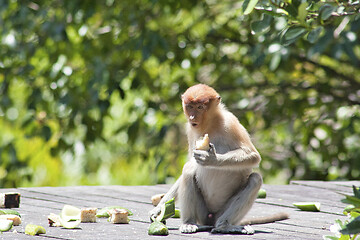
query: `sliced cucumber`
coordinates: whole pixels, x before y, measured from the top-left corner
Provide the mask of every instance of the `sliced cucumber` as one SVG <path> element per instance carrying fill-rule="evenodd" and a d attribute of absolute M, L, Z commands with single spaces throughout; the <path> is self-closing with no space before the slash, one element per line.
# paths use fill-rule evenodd
<path fill-rule="evenodd" d="M 175 213 L 173 217 L 172 215 L 172 218 L 180 218 L 181 214 L 180 216 L 180 209 L 175 209 Z"/>
<path fill-rule="evenodd" d="M 257 198 L 266 198 L 267 194 L 265 189 L 261 189 L 258 191 L 258 195 Z"/>
<path fill-rule="evenodd" d="M 12 228 L 13 224 L 13 221 L 12 220 L 2 219 L 0 221 L 0 233 L 3 232 L 8 231 Z"/>
<path fill-rule="evenodd" d="M 80 218 L 79 220 L 64 221 L 61 217 L 60 220 L 62 227 L 66 228 L 67 229 L 73 229 L 78 228 L 78 227 L 81 222 Z"/>
<path fill-rule="evenodd" d="M 21 217 L 20 213 L 18 211 L 11 209 L 1 209 L 0 211 L 0 215 L 10 215 L 8 214 L 12 215 L 16 215 L 20 217 Z"/>
<path fill-rule="evenodd" d="M 297 203 L 293 203 L 293 205 L 301 210 L 306 211 L 308 211 L 319 212 L 320 210 L 321 203 L 319 202 L 295 202 Z"/>
<path fill-rule="evenodd" d="M 32 224 L 27 224 L 25 228 L 25 234 L 35 236 L 33 235 L 45 234 L 46 232 L 45 228 L 41 226 Z"/>
<path fill-rule="evenodd" d="M 158 235 L 165 236 L 169 234 L 168 229 L 163 223 L 155 221 L 156 222 L 151 223 L 150 227 L 148 229 L 148 234 L 151 235 Z"/>
<path fill-rule="evenodd" d="M 161 206 L 161 210 L 160 215 L 159 214 L 156 218 L 152 218 L 153 221 L 162 222 L 171 217 L 175 215 L 175 199 L 173 198 L 166 202 L 165 203 L 165 204 Z"/>
<path fill-rule="evenodd" d="M 78 208 L 70 205 L 65 205 L 62 210 L 60 216 L 61 219 L 65 222 L 80 220 L 81 212 L 82 211 Z"/>

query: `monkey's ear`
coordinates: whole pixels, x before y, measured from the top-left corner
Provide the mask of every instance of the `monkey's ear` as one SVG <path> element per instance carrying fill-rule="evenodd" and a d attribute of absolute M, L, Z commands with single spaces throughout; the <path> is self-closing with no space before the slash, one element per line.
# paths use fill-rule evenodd
<path fill-rule="evenodd" d="M 221 97 L 219 96 L 217 96 L 215 100 L 218 105 L 221 101 Z"/>

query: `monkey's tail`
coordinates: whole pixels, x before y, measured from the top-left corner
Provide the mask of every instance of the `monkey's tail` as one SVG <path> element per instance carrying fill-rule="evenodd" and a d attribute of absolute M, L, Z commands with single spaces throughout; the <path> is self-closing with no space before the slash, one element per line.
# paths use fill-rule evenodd
<path fill-rule="evenodd" d="M 271 223 L 277 221 L 285 220 L 289 218 L 289 214 L 284 212 L 280 212 L 272 215 L 261 217 L 255 217 L 250 219 L 246 219 L 240 222 L 240 225 L 251 225 L 260 224 Z"/>

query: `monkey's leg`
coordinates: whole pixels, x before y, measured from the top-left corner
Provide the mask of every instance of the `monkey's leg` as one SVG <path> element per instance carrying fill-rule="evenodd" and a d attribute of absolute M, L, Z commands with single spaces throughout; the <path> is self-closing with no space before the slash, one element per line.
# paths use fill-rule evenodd
<path fill-rule="evenodd" d="M 198 187 L 196 182 L 195 171 L 196 168 L 192 162 L 187 162 L 184 167 L 182 175 L 182 180 L 180 183 L 178 195 L 179 199 L 182 224 L 179 230 L 183 233 L 194 233 L 198 231 L 205 230 L 204 226 L 200 226 L 206 224 L 207 224 L 208 218 L 209 213 L 202 195 Z M 208 226 L 207 230 L 210 230 Z"/>
<path fill-rule="evenodd" d="M 230 233 L 249 234 L 253 234 L 254 230 L 249 226 L 241 226 L 237 225 L 250 209 L 254 202 L 257 197 L 257 194 L 262 184 L 262 178 L 260 174 L 256 173 L 252 173 L 249 177 L 246 187 L 240 191 L 231 198 L 229 200 L 222 210 L 217 215 L 217 220 L 215 224 L 215 227 L 212 231 L 212 233 Z"/>

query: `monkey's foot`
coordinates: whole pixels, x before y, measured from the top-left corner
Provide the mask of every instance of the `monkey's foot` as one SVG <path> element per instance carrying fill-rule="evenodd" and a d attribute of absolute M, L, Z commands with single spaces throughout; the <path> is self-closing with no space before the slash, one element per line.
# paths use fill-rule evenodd
<path fill-rule="evenodd" d="M 254 230 L 250 225 L 240 226 L 231 225 L 228 225 L 224 226 L 220 226 L 213 229 L 212 229 L 211 233 L 214 234 L 245 234 L 250 235 L 254 234 L 255 231 Z"/>
<path fill-rule="evenodd" d="M 179 229 L 181 233 L 187 233 L 185 234 L 196 233 L 198 230 L 198 226 L 194 224 L 182 224 Z"/>

